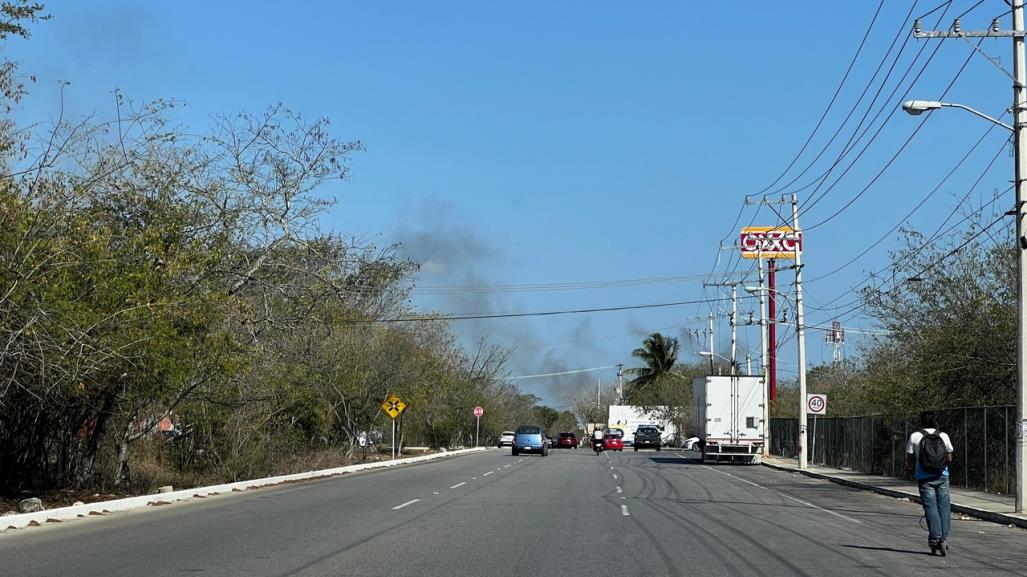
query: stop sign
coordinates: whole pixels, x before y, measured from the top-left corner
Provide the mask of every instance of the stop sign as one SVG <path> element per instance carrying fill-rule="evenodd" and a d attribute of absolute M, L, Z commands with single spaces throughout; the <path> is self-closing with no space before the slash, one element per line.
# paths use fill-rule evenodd
<path fill-rule="evenodd" d="M 484 409 L 480 406 L 475 406 L 473 412 L 474 416 L 477 417 L 481 417 L 484 413 Z"/>

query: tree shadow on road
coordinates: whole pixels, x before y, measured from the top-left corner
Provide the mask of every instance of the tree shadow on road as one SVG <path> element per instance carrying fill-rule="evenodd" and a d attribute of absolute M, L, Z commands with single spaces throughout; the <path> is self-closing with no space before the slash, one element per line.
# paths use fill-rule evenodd
<path fill-rule="evenodd" d="M 891 552 L 915 555 L 925 555 L 929 556 L 933 555 L 929 551 L 896 549 L 888 547 L 867 546 L 853 545 L 842 545 L 843 547 L 863 550 L 880 551 Z"/>

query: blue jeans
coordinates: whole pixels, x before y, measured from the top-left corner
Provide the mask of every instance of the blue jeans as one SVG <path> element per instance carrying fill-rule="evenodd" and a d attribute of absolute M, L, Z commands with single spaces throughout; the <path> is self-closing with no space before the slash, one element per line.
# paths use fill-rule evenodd
<path fill-rule="evenodd" d="M 929 543 L 935 543 L 948 540 L 951 513 L 949 483 L 949 476 L 942 475 L 935 479 L 918 480 L 919 492 L 929 531 Z"/>

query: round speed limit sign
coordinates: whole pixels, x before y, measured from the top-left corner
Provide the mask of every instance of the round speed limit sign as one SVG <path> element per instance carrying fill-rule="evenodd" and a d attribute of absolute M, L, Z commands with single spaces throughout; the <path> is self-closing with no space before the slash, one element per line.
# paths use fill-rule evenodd
<path fill-rule="evenodd" d="M 807 394 L 807 405 L 808 413 L 820 415 L 826 414 L 827 400 L 826 395 L 822 394 Z"/>

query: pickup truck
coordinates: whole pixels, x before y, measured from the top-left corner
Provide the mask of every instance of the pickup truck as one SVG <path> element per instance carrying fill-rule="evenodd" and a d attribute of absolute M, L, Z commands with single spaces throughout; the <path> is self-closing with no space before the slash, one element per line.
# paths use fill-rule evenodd
<path fill-rule="evenodd" d="M 633 447 L 636 452 L 641 448 L 654 448 L 660 452 L 662 445 L 662 433 L 656 426 L 640 426 L 634 433 L 634 440 Z"/>

